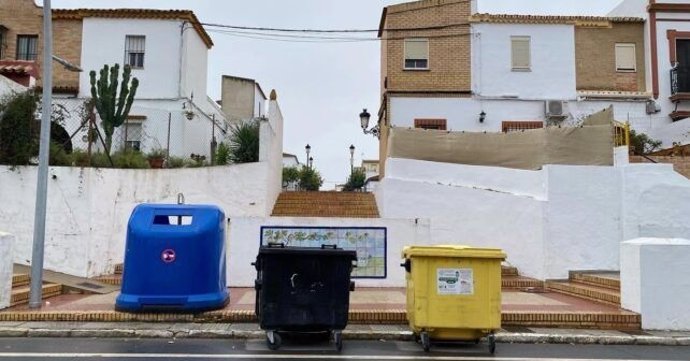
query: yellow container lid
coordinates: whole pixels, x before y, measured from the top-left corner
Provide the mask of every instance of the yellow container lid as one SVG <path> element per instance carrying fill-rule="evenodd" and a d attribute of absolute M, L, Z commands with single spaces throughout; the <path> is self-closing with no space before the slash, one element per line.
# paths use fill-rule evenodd
<path fill-rule="evenodd" d="M 403 259 L 417 256 L 434 257 L 475 258 L 485 258 L 505 260 L 507 256 L 502 249 L 494 248 L 483 248 L 460 245 L 439 245 L 435 246 L 412 246 L 404 247 L 402 254 Z"/>

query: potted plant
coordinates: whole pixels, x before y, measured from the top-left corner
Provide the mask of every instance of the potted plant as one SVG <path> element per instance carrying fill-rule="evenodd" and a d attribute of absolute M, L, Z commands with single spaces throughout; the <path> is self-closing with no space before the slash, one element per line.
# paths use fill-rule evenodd
<path fill-rule="evenodd" d="M 164 167 L 163 166 L 164 162 L 167 155 L 166 151 L 162 149 L 158 148 L 149 152 L 146 157 L 148 161 L 151 168 L 159 169 Z"/>

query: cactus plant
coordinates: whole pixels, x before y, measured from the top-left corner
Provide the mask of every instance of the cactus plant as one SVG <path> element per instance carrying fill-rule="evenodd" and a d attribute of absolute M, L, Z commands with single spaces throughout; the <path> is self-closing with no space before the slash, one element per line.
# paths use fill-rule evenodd
<path fill-rule="evenodd" d="M 125 65 L 122 76 L 122 81 L 118 95 L 119 64 L 114 64 L 111 68 L 106 64 L 100 71 L 98 79 L 97 80 L 96 71 L 90 71 L 91 95 L 95 102 L 95 106 L 101 119 L 105 135 L 105 141 L 106 153 L 110 153 L 112 142 L 112 136 L 115 129 L 123 124 L 130 111 L 139 83 L 137 78 L 131 78 L 131 66 Z"/>

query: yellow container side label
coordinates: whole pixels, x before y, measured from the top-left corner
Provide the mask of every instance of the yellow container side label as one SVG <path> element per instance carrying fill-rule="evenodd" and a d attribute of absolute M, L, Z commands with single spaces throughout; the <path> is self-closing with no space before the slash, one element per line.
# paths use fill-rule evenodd
<path fill-rule="evenodd" d="M 474 284 L 473 275 L 473 269 L 457 269 L 439 268 L 437 271 L 437 293 L 440 295 L 473 295 L 474 291 L 473 284 Z"/>

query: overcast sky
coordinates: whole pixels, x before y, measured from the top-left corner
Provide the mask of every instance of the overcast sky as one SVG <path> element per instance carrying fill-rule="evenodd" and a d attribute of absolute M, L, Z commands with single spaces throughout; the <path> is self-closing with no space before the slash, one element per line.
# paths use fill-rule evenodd
<path fill-rule="evenodd" d="M 356 146 L 355 165 L 360 164 L 361 159 L 378 159 L 378 143 L 372 136 L 361 134 L 358 115 L 364 107 L 374 115 L 379 108 L 380 48 L 376 41 L 343 43 L 319 43 L 281 42 L 242 38 L 225 34 L 210 32 L 215 44 L 209 55 L 208 94 L 214 99 L 219 99 L 221 75 L 226 74 L 256 79 L 267 94 L 275 88 L 285 120 L 284 151 L 298 156 L 304 163 L 306 143 L 311 145 L 314 164 L 325 180 L 325 188 L 331 188 L 337 183 L 344 183 L 349 172 L 349 144 Z M 387 5 L 404 2 L 399 0 L 119 0 L 52 0 L 53 8 L 106 8 L 119 7 L 193 10 L 202 22 L 249 26 L 300 28 L 374 29 L 378 27 L 382 8 Z M 492 13 L 582 15 L 604 15 L 616 6 L 621 0 L 480 0 L 479 11 Z M 376 123 L 376 117 L 372 115 L 372 123 Z"/>

